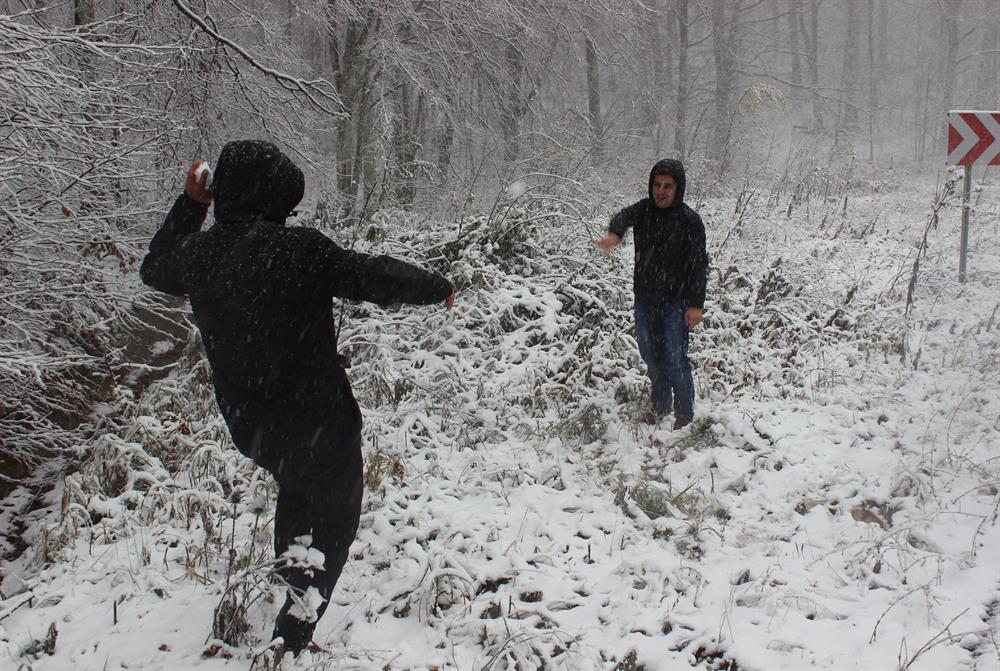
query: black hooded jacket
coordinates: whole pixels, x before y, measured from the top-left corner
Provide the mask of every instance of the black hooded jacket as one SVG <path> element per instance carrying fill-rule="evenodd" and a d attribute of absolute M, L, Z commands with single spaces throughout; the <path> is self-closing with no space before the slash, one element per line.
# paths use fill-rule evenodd
<path fill-rule="evenodd" d="M 372 256 L 344 249 L 315 229 L 283 226 L 286 218 L 303 196 L 304 180 L 301 171 L 272 144 L 261 141 L 228 142 L 221 153 L 213 178 L 216 224 L 200 232 L 208 208 L 181 194 L 155 236 L 140 269 L 142 280 L 155 289 L 190 299 L 194 320 L 201 333 L 213 377 L 217 400 L 237 448 L 279 477 L 325 480 L 346 469 L 356 470 L 360 463 L 360 412 L 338 357 L 332 309 L 332 297 L 369 301 L 384 305 L 396 303 L 429 304 L 446 300 L 453 288 L 445 278 L 388 256 Z"/>
<path fill-rule="evenodd" d="M 704 225 L 698 214 L 683 202 L 686 180 L 683 164 L 678 160 L 665 159 L 656 163 L 650 172 L 649 183 L 650 195 L 617 213 L 611 220 L 608 231 L 623 237 L 629 228 L 633 228 L 635 239 L 634 292 L 636 301 L 654 305 L 685 301 L 692 307 L 704 308 L 709 261 L 706 249 L 706 237 Z M 659 208 L 652 199 L 651 190 L 656 174 L 669 174 L 676 180 L 677 188 L 674 202 L 667 208 Z"/>

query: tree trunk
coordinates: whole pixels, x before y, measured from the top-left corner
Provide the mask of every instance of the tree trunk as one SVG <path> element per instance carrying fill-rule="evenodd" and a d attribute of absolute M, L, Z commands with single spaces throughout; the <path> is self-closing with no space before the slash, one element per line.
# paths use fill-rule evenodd
<path fill-rule="evenodd" d="M 525 70 L 524 43 L 523 34 L 519 34 L 515 40 L 508 43 L 504 52 L 505 77 L 502 98 L 500 104 L 500 125 L 503 145 L 502 154 L 504 164 L 513 165 L 520 156 L 520 125 L 527 112 L 531 95 L 525 92 L 523 82 Z"/>
<path fill-rule="evenodd" d="M 389 164 L 386 171 L 388 184 L 397 203 L 404 207 L 409 207 L 414 201 L 416 193 L 416 183 L 418 178 L 417 157 L 419 149 L 417 138 L 420 134 L 423 120 L 424 95 L 413 82 L 407 72 L 400 71 L 393 74 L 398 81 L 393 89 L 397 92 L 394 104 L 395 114 L 392 125 L 392 140 L 388 160 Z M 397 41 L 407 48 L 412 48 L 415 42 L 413 29 L 407 20 L 398 25 Z"/>
<path fill-rule="evenodd" d="M 80 28 L 93 24 L 95 20 L 95 9 L 94 0 L 74 0 L 74 26 Z M 80 50 L 79 56 L 80 76 L 80 86 L 84 87 L 95 80 L 94 63 L 90 53 L 84 50 Z"/>
<path fill-rule="evenodd" d="M 993 8 L 994 15 L 992 20 L 985 23 L 982 29 L 982 36 L 981 49 L 983 56 L 981 65 L 978 69 L 976 80 L 977 104 L 981 109 L 995 109 L 1000 99 L 1000 17 L 996 16 L 1000 13 L 996 8 Z"/>
<path fill-rule="evenodd" d="M 100 142 L 104 134 L 96 120 L 101 113 L 98 107 L 85 92 L 82 97 L 85 101 L 82 112 L 82 116 L 88 126 L 83 132 L 89 134 L 95 142 Z M 92 54 L 81 48 L 78 52 L 79 74 L 79 88 L 86 92 L 96 79 L 96 70 L 95 61 Z M 95 20 L 95 6 L 93 0 L 74 0 L 74 26 L 79 28 L 91 25 Z M 89 214 L 97 208 L 102 196 L 98 188 L 92 186 L 81 189 L 87 194 L 80 197 L 79 206 L 79 214 Z M 118 188 L 115 193 L 120 193 L 122 189 Z"/>
<path fill-rule="evenodd" d="M 593 40 L 590 36 L 585 36 L 587 90 L 588 98 L 588 113 L 592 137 L 592 146 L 595 158 L 598 162 L 602 160 L 604 155 L 603 140 L 603 126 L 601 112 L 599 63 L 598 61 L 596 47 Z"/>
<path fill-rule="evenodd" d="M 653 144 L 654 157 L 659 157 L 662 148 L 665 128 L 672 112 L 669 107 L 672 96 L 673 53 L 676 40 L 668 38 L 667 43 L 663 41 L 662 33 L 663 23 L 659 20 L 663 14 L 660 0 L 654 0 L 652 13 L 647 12 L 645 23 L 650 46 L 649 59 L 652 65 L 652 84 L 645 83 L 646 94 L 644 100 L 649 112 L 647 116 L 649 120 L 648 134 Z M 667 19 L 668 33 L 672 32 L 673 21 Z"/>
<path fill-rule="evenodd" d="M 799 0 L 788 0 L 787 17 L 789 25 L 790 51 L 790 80 L 793 87 L 797 90 L 802 86 L 801 47 L 800 41 L 801 15 L 801 5 Z"/>
<path fill-rule="evenodd" d="M 837 142 L 841 140 L 844 133 L 849 130 L 856 132 L 859 118 L 857 101 L 858 79 L 858 60 L 860 25 L 860 20 L 858 0 L 844 0 L 844 4 L 846 32 L 843 51 L 844 55 L 842 65 L 839 92 L 841 98 L 839 120 L 837 131 Z"/>
<path fill-rule="evenodd" d="M 353 208 L 356 185 L 354 180 L 353 169 L 354 130 L 352 120 L 349 118 L 336 120 L 336 150 L 337 156 L 336 187 L 339 194 L 348 200 L 344 207 L 349 210 Z"/>
<path fill-rule="evenodd" d="M 417 93 L 414 102 L 413 85 L 404 83 L 400 87 L 400 105 L 394 135 L 392 156 L 393 164 L 390 174 L 395 197 L 398 203 L 405 208 L 412 205 L 416 194 L 418 144 L 416 139 L 420 133 L 423 115 L 424 97 L 422 93 Z"/>
<path fill-rule="evenodd" d="M 441 126 L 438 132 L 437 147 L 437 177 L 441 185 L 447 184 L 452 161 L 451 156 L 452 148 L 454 141 L 455 128 L 450 110 L 445 109 L 441 115 Z"/>
<path fill-rule="evenodd" d="M 715 88 L 713 104 L 713 133 L 710 156 L 716 162 L 719 175 L 726 171 L 732 130 L 734 90 L 736 83 L 736 46 L 738 39 L 737 21 L 740 8 L 738 2 L 734 4 L 729 0 L 712 0 L 711 11 L 713 56 L 715 68 Z M 726 8 L 730 8 L 730 15 L 726 14 Z"/>
<path fill-rule="evenodd" d="M 820 133 L 824 128 L 823 102 L 819 90 L 819 0 L 810 0 L 808 14 L 809 26 L 806 25 L 806 17 L 800 14 L 799 18 L 801 34 L 805 43 L 808 64 L 809 84 L 812 98 L 813 132 Z"/>
<path fill-rule="evenodd" d="M 344 114 L 336 118 L 335 125 L 337 174 L 336 179 L 337 192 L 344 198 L 343 215 L 351 214 L 356 206 L 358 185 L 363 167 L 362 153 L 366 146 L 366 128 L 371 95 L 368 86 L 368 80 L 373 66 L 365 46 L 370 32 L 378 30 L 378 16 L 373 10 L 364 18 L 350 18 L 344 21 L 342 35 L 336 12 L 336 0 L 328 0 L 330 64 L 333 74 L 333 79 L 344 108 Z"/>
<path fill-rule="evenodd" d="M 676 20 L 678 39 L 677 59 L 678 63 L 677 80 L 677 97 L 675 111 L 674 151 L 678 158 L 683 161 L 687 159 L 686 144 L 687 125 L 686 120 L 686 109 L 689 85 L 689 67 L 688 60 L 689 38 L 689 23 L 688 0 L 674 0 L 675 4 Z"/>
<path fill-rule="evenodd" d="M 879 0 L 879 24 L 878 33 L 877 60 L 880 72 L 886 72 L 889 66 L 888 57 L 889 31 L 889 10 L 888 6 L 889 0 Z"/>
<path fill-rule="evenodd" d="M 74 0 L 74 25 L 79 27 L 91 24 L 95 21 L 95 13 L 94 0 Z"/>
<path fill-rule="evenodd" d="M 877 83 L 879 75 L 876 65 L 875 38 L 876 23 L 875 16 L 875 6 L 876 0 L 868 0 L 868 8 L 867 52 L 868 58 L 868 124 L 869 146 L 869 160 L 874 161 L 874 132 L 878 102 L 878 94 Z"/>
<path fill-rule="evenodd" d="M 959 46 L 959 19 L 961 11 L 961 0 L 944 0 L 940 5 L 943 15 L 942 20 L 945 48 L 943 54 L 942 73 L 943 87 L 942 92 L 943 98 L 940 103 L 943 110 L 951 109 L 956 105 L 955 96 L 955 84 Z"/>

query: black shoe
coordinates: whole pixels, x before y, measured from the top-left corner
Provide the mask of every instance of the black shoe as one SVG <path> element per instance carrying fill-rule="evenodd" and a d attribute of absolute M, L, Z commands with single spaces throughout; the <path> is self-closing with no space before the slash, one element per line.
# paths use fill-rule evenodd
<path fill-rule="evenodd" d="M 690 424 L 693 418 L 681 417 L 677 417 L 673 425 L 673 430 L 677 430 L 682 428 Z"/>
<path fill-rule="evenodd" d="M 298 619 L 283 610 L 278 617 L 272 635 L 272 641 L 280 637 L 283 641 L 283 647 L 285 652 L 296 656 L 308 647 L 311 641 L 315 623 L 309 623 Z"/>
<path fill-rule="evenodd" d="M 300 638 L 289 641 L 285 636 L 275 633 L 273 639 L 282 638 L 285 642 L 277 645 L 276 650 L 280 651 L 279 656 L 289 655 L 296 658 L 302 651 L 308 649 L 312 642 L 310 637 L 304 639 Z"/>

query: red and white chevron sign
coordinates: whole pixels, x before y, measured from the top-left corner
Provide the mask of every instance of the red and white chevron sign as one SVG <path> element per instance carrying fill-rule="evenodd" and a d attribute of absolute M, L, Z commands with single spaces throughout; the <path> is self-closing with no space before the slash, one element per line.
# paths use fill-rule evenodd
<path fill-rule="evenodd" d="M 947 164 L 967 166 L 978 165 L 1000 165 L 1000 112 L 980 111 L 949 111 L 948 116 L 948 155 Z"/>

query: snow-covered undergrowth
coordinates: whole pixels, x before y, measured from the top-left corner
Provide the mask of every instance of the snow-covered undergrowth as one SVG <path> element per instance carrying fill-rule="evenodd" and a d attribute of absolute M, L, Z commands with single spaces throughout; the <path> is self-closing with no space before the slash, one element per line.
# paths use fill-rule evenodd
<path fill-rule="evenodd" d="M 325 668 L 400 669 L 998 669 L 1000 457 L 1000 313 L 1000 186 L 977 193 L 969 282 L 956 282 L 958 211 L 951 196 L 938 224 L 929 226 L 934 189 L 867 189 L 824 199 L 746 192 L 739 198 L 695 202 L 709 228 L 713 269 L 706 322 L 692 337 L 700 419 L 680 432 L 639 422 L 649 392 L 631 327 L 631 241 L 615 257 L 603 257 L 591 243 L 606 219 L 586 223 L 525 197 L 500 213 L 453 224 L 416 225 L 404 214 L 383 213 L 368 223 L 355 248 L 414 259 L 447 273 L 461 288 L 455 309 L 345 305 L 341 343 L 354 364 L 349 372 L 365 414 L 366 496 L 362 522 L 349 562 L 314 640 L 323 648 L 277 663 L 263 651 L 282 593 L 270 578 L 274 484 L 233 449 L 215 408 L 205 364 L 193 339 L 174 375 L 156 384 L 132 407 L 128 430 L 86 444 L 87 461 L 34 517 L 28 553 L 4 568 L 0 664 L 42 669 Z"/>

